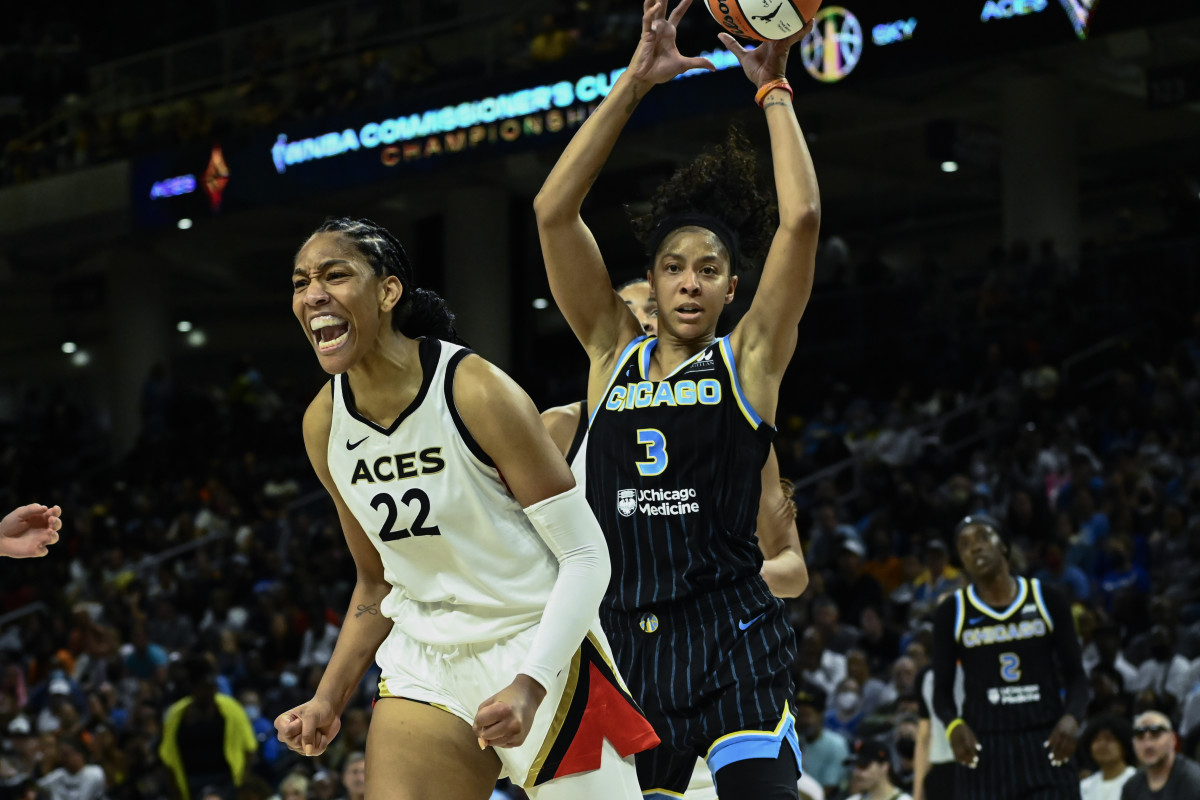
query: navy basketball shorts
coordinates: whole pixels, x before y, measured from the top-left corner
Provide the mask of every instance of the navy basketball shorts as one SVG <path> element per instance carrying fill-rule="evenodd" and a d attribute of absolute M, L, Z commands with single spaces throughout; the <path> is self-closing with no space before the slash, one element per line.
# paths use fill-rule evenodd
<path fill-rule="evenodd" d="M 697 757 L 705 758 L 720 788 L 722 767 L 750 759 L 773 759 L 792 764 L 783 778 L 779 769 L 761 769 L 763 780 L 780 786 L 759 786 L 746 794 L 755 797 L 795 797 L 800 753 L 789 702 L 794 690 L 790 669 L 796 653 L 795 636 L 786 619 L 783 603 L 771 594 L 760 578 L 674 603 L 627 613 L 601 606 L 600 618 L 612 647 L 615 664 L 662 742 L 657 748 L 637 754 L 638 780 L 647 798 L 683 796 Z"/>
<path fill-rule="evenodd" d="M 1045 728 L 1032 731 L 1018 731 L 989 733 L 976 731 L 976 736 L 982 748 L 978 765 L 975 769 L 961 768 L 956 771 L 955 800 L 1080 800 L 1080 786 L 1077 763 L 1073 758 L 1062 766 L 1056 767 L 1051 764 L 1044 742 L 1048 741 L 1051 729 Z"/>

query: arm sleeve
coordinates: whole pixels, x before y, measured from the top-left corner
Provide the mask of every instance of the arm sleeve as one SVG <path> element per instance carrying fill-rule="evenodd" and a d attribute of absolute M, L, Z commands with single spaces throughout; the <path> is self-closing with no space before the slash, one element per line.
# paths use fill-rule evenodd
<path fill-rule="evenodd" d="M 538 630 L 520 672 L 529 676 L 548 688 L 555 676 L 571 659 L 597 615 L 599 604 L 609 583 L 611 568 L 607 547 L 601 530 L 579 487 L 567 491 L 526 508 L 525 513 L 544 542 L 559 562 L 559 573 L 552 589 Z"/>
<path fill-rule="evenodd" d="M 1070 607 L 1063 595 L 1055 588 L 1042 585 L 1041 589 L 1048 612 L 1054 625 L 1053 639 L 1056 654 L 1062 673 L 1066 695 L 1065 700 L 1065 712 L 1081 723 L 1084 719 L 1089 693 L 1087 677 L 1082 664 L 1082 655 Z"/>
<path fill-rule="evenodd" d="M 936 609 L 934 615 L 932 664 L 934 678 L 933 711 L 944 726 L 949 726 L 957 716 L 957 708 L 954 699 L 954 690 L 956 658 L 956 647 L 954 627 L 957 597 L 957 593 L 945 599 Z"/>

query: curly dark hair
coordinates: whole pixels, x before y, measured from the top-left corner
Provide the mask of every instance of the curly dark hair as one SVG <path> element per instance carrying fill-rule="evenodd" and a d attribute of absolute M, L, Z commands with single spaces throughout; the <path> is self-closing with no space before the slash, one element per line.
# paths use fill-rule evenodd
<path fill-rule="evenodd" d="M 759 188 L 757 177 L 757 154 L 744 134 L 735 126 L 731 126 L 724 142 L 709 148 L 688 164 L 681 167 L 653 193 L 649 214 L 631 215 L 631 224 L 638 239 L 648 250 L 654 232 L 660 223 L 672 215 L 683 213 L 705 213 L 723 220 L 737 235 L 741 264 L 731 264 L 732 270 L 751 268 L 765 258 L 779 218 L 774 195 Z"/>

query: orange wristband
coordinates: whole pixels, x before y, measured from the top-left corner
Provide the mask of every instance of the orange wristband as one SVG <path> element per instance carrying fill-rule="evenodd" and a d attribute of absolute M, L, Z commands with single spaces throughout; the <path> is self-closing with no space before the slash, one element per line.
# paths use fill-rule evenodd
<path fill-rule="evenodd" d="M 794 97 L 794 92 L 786 78 L 778 78 L 767 82 L 758 88 L 755 97 L 755 102 L 760 108 L 763 107 L 766 96 L 775 89 L 781 89 L 788 92 L 789 96 Z"/>

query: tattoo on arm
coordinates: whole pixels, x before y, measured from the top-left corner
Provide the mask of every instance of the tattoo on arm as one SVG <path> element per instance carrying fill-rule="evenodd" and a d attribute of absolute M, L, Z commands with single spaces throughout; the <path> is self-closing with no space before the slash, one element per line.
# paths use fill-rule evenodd
<path fill-rule="evenodd" d="M 638 96 L 636 87 L 631 87 L 632 98 L 626 106 L 625 111 L 626 114 L 631 115 L 634 111 L 641 98 Z"/>
<path fill-rule="evenodd" d="M 355 614 L 355 618 L 359 618 L 365 614 L 375 615 L 379 614 L 379 610 L 376 606 L 377 604 L 373 603 L 369 605 L 358 604 L 357 611 Z"/>
<path fill-rule="evenodd" d="M 780 99 L 772 99 L 765 102 L 763 106 L 764 109 L 774 106 L 786 106 L 791 104 L 791 102 Z"/>

